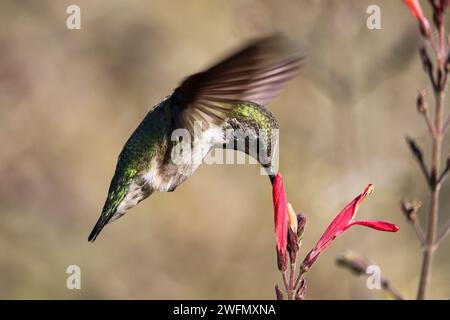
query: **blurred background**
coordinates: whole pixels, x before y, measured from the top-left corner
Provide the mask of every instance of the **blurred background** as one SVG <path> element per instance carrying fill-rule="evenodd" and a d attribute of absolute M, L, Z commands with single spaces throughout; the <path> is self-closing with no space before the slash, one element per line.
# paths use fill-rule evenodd
<path fill-rule="evenodd" d="M 87 236 L 100 214 L 119 153 L 130 134 L 152 106 L 169 94 L 184 77 L 205 68 L 252 37 L 281 30 L 301 45 L 310 58 L 300 74 L 269 106 L 280 122 L 280 169 L 284 174 L 287 195 L 296 210 L 306 212 L 308 220 L 301 257 L 313 246 L 336 213 L 372 182 L 376 192 L 366 200 L 357 215 L 362 218 L 387 220 L 399 224 L 401 231 L 394 235 L 356 226 L 337 239 L 321 256 L 309 274 L 308 299 L 386 299 L 384 292 L 366 289 L 366 279 L 356 277 L 335 265 L 335 257 L 348 249 L 361 253 L 381 268 L 382 273 L 408 298 L 415 297 L 421 260 L 421 251 L 413 230 L 401 214 L 398 203 L 402 197 L 416 198 L 425 202 L 419 216 L 424 223 L 428 193 L 424 180 L 404 141 L 407 134 L 417 139 L 428 156 L 431 144 L 426 127 L 415 106 L 416 90 L 428 85 L 417 54 L 420 39 L 416 23 L 401 1 L 320 0 L 149 1 L 0 1 L 0 295 L 4 299 L 41 299 L 273 299 L 274 285 L 282 280 L 276 266 L 271 187 L 256 165 L 204 165 L 173 193 L 154 194 L 117 222 L 107 226 L 94 244 L 88 243 Z M 450 295 L 450 242 L 448 238 L 436 253 L 430 297 L 447 299 Z M 66 7 L 75 3 L 81 7 L 81 30 L 66 29 Z M 81 290 L 67 290 L 66 285 L 66 267 L 74 264 L 81 267 Z M 367 7 L 375 3 L 381 7 L 381 31 L 366 28 Z M 442 190 L 440 225 L 450 217 L 449 185 Z"/>

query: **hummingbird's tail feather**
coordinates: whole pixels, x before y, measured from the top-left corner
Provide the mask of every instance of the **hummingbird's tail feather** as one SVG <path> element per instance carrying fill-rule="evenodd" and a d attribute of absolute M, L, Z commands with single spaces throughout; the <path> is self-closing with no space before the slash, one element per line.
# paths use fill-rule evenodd
<path fill-rule="evenodd" d="M 124 215 L 128 209 L 135 205 L 130 205 L 126 210 L 118 208 L 120 203 L 121 204 L 126 200 L 123 195 L 114 201 L 110 200 L 109 196 L 106 201 L 101 215 L 91 232 L 88 238 L 88 242 L 94 242 L 97 237 L 102 230 L 107 224 L 116 220 Z"/>
<path fill-rule="evenodd" d="M 105 219 L 103 216 L 99 218 L 99 219 L 95 225 L 88 238 L 89 243 L 90 242 L 94 242 L 97 237 L 106 224 L 109 222 L 109 219 Z"/>
<path fill-rule="evenodd" d="M 102 230 L 105 226 L 107 224 L 113 221 L 122 216 L 125 212 L 120 213 L 117 213 L 117 206 L 118 201 L 112 202 L 110 201 L 109 196 L 107 199 L 101 215 L 96 223 L 89 236 L 88 239 L 89 242 L 94 242 L 97 237 Z"/>
<path fill-rule="evenodd" d="M 117 219 L 122 216 L 134 205 L 130 205 L 127 200 L 127 196 L 129 193 L 132 182 L 136 175 L 136 170 L 129 168 L 122 163 L 128 158 L 126 154 L 121 153 L 116 169 L 116 171 L 112 179 L 106 200 L 101 214 L 98 220 L 88 238 L 88 241 L 93 242 L 104 227 L 107 224 Z"/>

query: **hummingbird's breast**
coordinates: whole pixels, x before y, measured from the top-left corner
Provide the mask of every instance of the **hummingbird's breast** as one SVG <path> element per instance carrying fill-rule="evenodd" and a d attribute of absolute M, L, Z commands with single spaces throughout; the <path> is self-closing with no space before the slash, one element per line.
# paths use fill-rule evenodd
<path fill-rule="evenodd" d="M 176 135 L 172 135 L 171 140 L 168 144 L 165 154 L 152 160 L 148 170 L 142 175 L 146 182 L 153 190 L 161 192 L 172 191 L 196 171 L 204 158 L 214 146 L 221 145 L 225 142 L 225 137 L 223 128 L 219 126 L 212 126 L 207 129 L 198 133 L 190 139 L 184 138 L 181 142 Z"/>

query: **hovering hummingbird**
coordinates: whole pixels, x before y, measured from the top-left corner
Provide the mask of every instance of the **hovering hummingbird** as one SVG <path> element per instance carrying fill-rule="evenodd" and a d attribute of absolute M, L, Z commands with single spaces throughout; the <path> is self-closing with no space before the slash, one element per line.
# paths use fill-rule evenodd
<path fill-rule="evenodd" d="M 93 242 L 105 225 L 119 218 L 136 205 L 154 192 L 171 192 L 196 171 L 201 161 L 213 147 L 227 148 L 242 151 L 254 158 L 262 165 L 273 183 L 275 173 L 272 165 L 273 147 L 270 137 L 272 130 L 278 128 L 277 121 L 265 105 L 280 92 L 288 80 L 295 76 L 304 58 L 282 35 L 274 35 L 254 41 L 207 70 L 187 77 L 174 91 L 150 111 L 129 138 L 119 156 L 116 168 L 101 215 L 89 236 L 88 240 Z M 171 139 L 172 133 L 178 129 L 185 129 L 201 147 L 192 152 L 190 161 L 173 161 L 180 152 L 174 152 L 184 143 L 182 139 Z M 238 129 L 244 132 L 245 139 L 238 136 L 230 137 L 225 133 L 231 129 Z M 248 145 L 255 142 L 266 151 L 255 153 Z M 196 123 L 200 123 L 200 132 L 195 130 Z M 240 139 L 244 139 L 247 143 L 235 143 Z"/>

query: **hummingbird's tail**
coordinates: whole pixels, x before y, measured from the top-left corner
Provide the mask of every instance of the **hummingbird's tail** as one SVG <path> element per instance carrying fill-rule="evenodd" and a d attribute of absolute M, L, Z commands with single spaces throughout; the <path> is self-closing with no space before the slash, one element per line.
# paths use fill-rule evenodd
<path fill-rule="evenodd" d="M 105 225 L 121 216 L 123 214 L 117 214 L 117 210 L 118 204 L 123 200 L 123 195 L 114 201 L 111 201 L 111 194 L 112 194 L 111 190 L 115 190 L 114 188 L 114 184 L 113 182 L 111 187 L 103 209 L 101 214 L 90 234 L 88 238 L 88 242 L 94 242 L 97 237 L 102 230 L 105 226 Z M 114 177 L 113 180 L 114 183 Z"/>
<path fill-rule="evenodd" d="M 104 227 L 107 224 L 119 218 L 125 214 L 129 208 L 135 205 L 130 204 L 126 197 L 129 192 L 131 184 L 136 174 L 136 170 L 128 168 L 128 167 L 122 163 L 126 160 L 126 155 L 122 152 L 119 158 L 115 173 L 111 181 L 107 197 L 100 216 L 88 238 L 88 242 L 94 242 L 97 237 Z M 137 197 L 134 197 L 136 201 Z"/>
<path fill-rule="evenodd" d="M 106 224 L 108 223 L 109 219 L 104 219 L 106 218 L 105 216 L 101 216 L 95 225 L 88 238 L 89 243 L 90 242 L 94 242 L 97 237 Z"/>
<path fill-rule="evenodd" d="M 113 187 L 116 185 L 113 182 L 111 187 L 103 209 L 101 214 L 99 218 L 91 232 L 88 238 L 88 242 L 94 242 L 95 240 L 106 224 L 113 221 L 122 216 L 126 212 L 117 212 L 118 205 L 122 200 L 124 196 L 123 194 L 117 198 L 115 198 L 110 194 L 116 194 L 111 191 L 113 190 L 117 190 Z M 113 181 L 114 182 L 114 178 Z"/>

